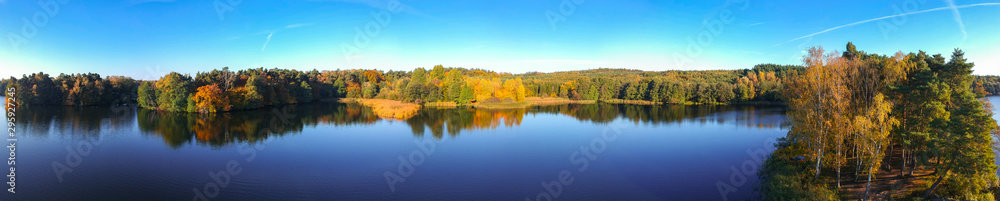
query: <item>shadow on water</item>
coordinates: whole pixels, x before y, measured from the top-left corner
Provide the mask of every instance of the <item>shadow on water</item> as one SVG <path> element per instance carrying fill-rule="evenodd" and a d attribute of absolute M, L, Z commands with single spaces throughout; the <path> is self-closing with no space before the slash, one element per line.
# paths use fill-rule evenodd
<path fill-rule="evenodd" d="M 220 147 L 235 143 L 258 143 L 271 137 L 299 133 L 306 126 L 372 124 L 379 120 L 369 108 L 353 104 L 319 103 L 272 107 L 263 109 L 214 114 L 203 114 L 166 112 L 144 109 L 138 109 L 138 122 L 140 130 L 147 134 L 161 136 L 165 143 L 172 147 L 177 148 L 194 141 L 202 145 L 208 145 L 214 147 Z"/>
<path fill-rule="evenodd" d="M 212 114 L 172 113 L 138 108 L 134 106 L 104 107 L 32 107 L 29 112 L 19 112 L 20 123 L 26 125 L 29 135 L 44 136 L 53 133 L 81 138 L 96 137 L 111 130 L 137 127 L 143 134 L 162 138 L 165 144 L 176 149 L 190 143 L 203 146 L 222 147 L 237 143 L 257 143 L 272 137 L 299 133 L 307 126 L 330 125 L 340 126 L 357 125 L 370 125 L 382 121 L 394 121 L 377 118 L 368 107 L 352 104 L 320 102 L 316 103 L 279 106 L 257 110 Z M 466 131 L 495 129 L 501 127 L 519 127 L 527 115 L 556 115 L 570 117 L 582 122 L 605 124 L 614 121 L 625 121 L 640 125 L 666 125 L 683 123 L 700 124 L 731 124 L 742 127 L 779 128 L 787 121 L 784 107 L 738 106 L 690 106 L 668 105 L 658 106 L 607 104 L 567 105 L 539 106 L 526 109 L 494 110 L 463 108 L 442 109 L 425 108 L 417 115 L 403 122 L 411 128 L 414 137 L 423 137 L 428 130 L 435 139 L 442 139 L 446 133 L 453 138 Z"/>
<path fill-rule="evenodd" d="M 132 106 L 86 106 L 82 107 L 60 106 L 33 106 L 28 108 L 18 107 L 16 113 L 18 129 L 25 129 L 19 132 L 22 132 L 29 136 L 44 137 L 49 137 L 49 135 L 58 135 L 58 137 L 66 137 L 76 139 L 88 139 L 100 137 L 102 133 L 114 134 L 121 133 L 117 130 L 126 130 L 135 127 L 136 107 Z"/>

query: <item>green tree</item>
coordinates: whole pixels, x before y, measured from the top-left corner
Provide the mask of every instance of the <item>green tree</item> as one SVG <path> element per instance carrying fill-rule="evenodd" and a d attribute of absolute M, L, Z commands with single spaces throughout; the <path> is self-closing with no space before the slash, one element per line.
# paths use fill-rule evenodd
<path fill-rule="evenodd" d="M 962 199 L 970 199 L 977 200 L 994 198 L 992 193 L 980 193 L 985 189 L 997 185 L 995 157 L 992 147 L 993 140 L 990 133 L 996 129 L 996 123 L 985 110 L 982 101 L 978 100 L 971 87 L 973 77 L 971 74 L 973 65 L 964 59 L 964 52 L 956 48 L 949 63 L 937 68 L 942 74 L 942 80 L 952 86 L 951 102 L 946 104 L 951 114 L 947 121 L 946 132 L 937 132 L 934 138 L 937 143 L 934 147 L 940 162 L 937 166 L 937 178 L 925 194 L 925 198 L 929 196 L 946 180 L 948 181 L 943 193 L 952 196 L 958 196 Z M 932 65 L 939 64 L 933 61 Z"/>
<path fill-rule="evenodd" d="M 459 100 L 460 102 L 458 103 L 466 104 L 471 103 L 469 102 L 475 98 L 474 95 L 472 88 L 467 86 L 463 86 L 461 90 L 461 92 Z"/>
<path fill-rule="evenodd" d="M 156 82 L 156 91 L 157 105 L 160 110 L 171 111 L 187 111 L 188 102 L 192 85 L 190 77 L 172 71 L 170 74 L 166 75 Z"/>
<path fill-rule="evenodd" d="M 410 84 L 414 84 L 414 83 L 422 85 L 426 84 L 428 80 L 427 78 L 426 71 L 424 68 L 416 68 L 412 73 L 411 77 L 411 81 Z"/>
<path fill-rule="evenodd" d="M 459 102 L 459 100 L 461 93 L 461 89 L 465 84 L 463 77 L 461 73 L 458 69 L 452 69 L 447 72 L 447 78 L 445 79 L 446 83 L 446 88 L 447 99 L 455 102 Z"/>
<path fill-rule="evenodd" d="M 310 85 L 305 81 L 301 81 L 301 82 L 298 93 L 299 94 L 299 98 L 298 102 L 301 103 L 305 103 L 312 102 L 314 99 L 313 91 L 311 85 Z"/>
<path fill-rule="evenodd" d="M 346 97 L 346 93 L 347 87 L 343 79 L 342 79 L 337 78 L 333 85 L 333 89 L 335 90 L 334 96 L 336 97 L 340 97 L 341 98 Z"/>
<path fill-rule="evenodd" d="M 404 91 L 405 102 L 406 101 L 422 101 L 427 98 L 426 97 L 427 93 L 425 85 L 418 81 L 410 80 L 407 85 L 407 86 Z"/>
<path fill-rule="evenodd" d="M 727 103 L 734 100 L 736 97 L 734 90 L 730 84 L 722 83 L 718 83 L 717 85 L 716 83 L 717 95 L 716 95 L 718 103 Z"/>
<path fill-rule="evenodd" d="M 590 100 L 598 100 L 599 96 L 599 92 L 596 86 L 594 85 L 590 85 L 587 93 L 584 97 L 585 99 Z"/>
<path fill-rule="evenodd" d="M 443 66 L 441 65 L 435 65 L 430 72 L 430 79 L 434 79 L 443 80 L 445 79 L 445 70 Z"/>
<path fill-rule="evenodd" d="M 427 89 L 426 102 L 434 102 L 441 101 L 445 98 L 442 95 L 441 89 L 435 85 L 430 85 L 426 86 Z"/>
<path fill-rule="evenodd" d="M 363 84 L 362 94 L 363 93 L 363 98 L 373 98 L 376 96 L 377 92 L 377 86 L 371 83 L 372 82 L 367 82 Z"/>
<path fill-rule="evenodd" d="M 137 101 L 140 107 L 149 109 L 153 109 L 157 108 L 157 103 L 155 87 L 153 86 L 152 82 L 144 81 L 140 86 L 138 90 L 138 96 Z"/>
<path fill-rule="evenodd" d="M 246 92 L 244 99 L 246 103 L 245 108 L 258 108 L 264 106 L 263 97 L 261 90 L 264 85 L 257 74 L 251 74 L 248 79 L 245 86 Z"/>

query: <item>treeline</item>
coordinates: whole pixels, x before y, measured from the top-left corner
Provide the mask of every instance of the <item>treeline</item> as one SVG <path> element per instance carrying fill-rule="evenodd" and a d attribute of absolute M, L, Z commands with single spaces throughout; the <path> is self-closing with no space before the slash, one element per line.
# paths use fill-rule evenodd
<path fill-rule="evenodd" d="M 976 76 L 973 83 L 973 88 L 977 93 L 986 95 L 991 96 L 1000 95 L 1000 76 L 990 75 L 988 76 Z"/>
<path fill-rule="evenodd" d="M 515 75 L 477 69 L 449 68 L 438 65 L 429 70 L 418 68 L 410 72 L 367 70 L 305 71 L 261 68 L 231 72 L 227 68 L 197 74 L 194 78 L 173 72 L 157 81 L 145 82 L 138 88 L 139 106 L 168 111 L 200 112 L 205 113 L 256 108 L 273 105 L 302 103 L 331 98 L 368 98 L 397 100 L 416 103 L 441 102 L 453 102 L 461 105 L 475 103 L 520 102 L 526 97 L 561 97 L 576 100 L 640 100 L 673 104 L 720 104 L 738 102 L 781 102 L 782 79 L 801 70 L 802 66 L 785 66 L 770 64 L 763 64 L 747 70 L 715 71 L 676 71 L 654 72 L 631 70 L 604 69 L 543 74 L 533 73 Z"/>
<path fill-rule="evenodd" d="M 511 78 L 501 79 L 501 74 L 477 69 L 448 68 L 438 65 L 428 71 L 423 68 L 418 68 L 411 72 L 366 70 L 306 71 L 258 68 L 233 72 L 227 68 L 200 73 L 193 77 L 172 72 L 156 81 L 143 82 L 139 87 L 137 100 L 140 106 L 159 110 L 207 113 L 258 108 L 266 106 L 312 102 L 318 100 L 334 98 L 371 98 L 397 100 L 416 103 L 433 102 L 453 102 L 461 104 L 492 102 L 519 102 L 524 100 L 525 95 L 523 86 L 520 78 Z"/>
<path fill-rule="evenodd" d="M 802 70 L 802 66 L 791 65 L 761 64 L 750 69 L 736 70 L 687 71 L 665 71 L 659 72 L 618 69 L 603 69 L 548 73 L 523 73 L 528 96 L 555 97 L 562 97 L 577 100 L 637 100 L 668 104 L 721 104 L 747 102 L 770 102 L 775 103 L 784 102 L 780 92 L 783 88 L 782 81 L 789 75 L 793 75 Z"/>
<path fill-rule="evenodd" d="M 922 52 L 887 56 L 857 51 L 853 44 L 848 43 L 846 52 L 827 52 L 820 48 L 812 48 L 804 59 L 807 68 L 801 75 L 793 77 L 786 82 L 792 126 L 787 136 L 785 146 L 780 148 L 764 168 L 762 195 L 765 199 L 789 200 L 818 198 L 796 197 L 795 189 L 811 189 L 803 186 L 816 186 L 815 181 L 834 181 L 839 189 L 843 178 L 867 182 L 863 195 L 857 195 L 863 200 L 878 192 L 869 193 L 874 176 L 879 171 L 888 171 L 895 167 L 903 174 L 913 175 L 915 169 L 934 170 L 928 177 L 932 182 L 922 195 L 926 197 L 937 195 L 964 200 L 993 200 L 998 181 L 991 135 L 997 127 L 980 96 L 973 92 L 972 64 L 966 62 L 963 51 L 956 49 L 948 60 L 940 54 L 932 55 Z M 796 168 L 781 168 L 779 164 L 802 164 L 793 162 L 802 159 L 809 161 L 806 169 L 794 173 L 782 172 L 768 172 L 768 170 L 792 170 Z M 899 164 L 890 164 L 885 158 L 900 158 Z M 835 173 L 822 174 L 825 170 Z"/>
<path fill-rule="evenodd" d="M 103 78 L 96 74 L 61 75 L 54 80 L 43 73 L 0 81 L 0 85 L 18 85 L 21 92 L 19 99 L 35 104 L 87 105 L 137 102 L 141 107 L 168 111 L 208 113 L 259 108 L 264 106 L 303 103 L 332 98 L 376 98 L 418 103 L 435 102 L 453 102 L 459 104 L 506 102 L 521 102 L 526 97 L 560 97 L 576 100 L 596 100 L 612 102 L 644 101 L 669 104 L 721 104 L 745 102 L 784 102 L 780 92 L 783 88 L 782 80 L 803 70 L 801 66 L 762 64 L 751 69 L 703 71 L 665 71 L 659 72 L 617 69 L 608 69 L 547 73 L 528 73 L 515 75 L 477 69 L 449 68 L 438 65 L 430 69 L 418 68 L 410 72 L 367 70 L 304 71 L 262 68 L 232 71 L 227 68 L 197 73 L 194 77 L 173 72 L 154 81 L 136 81 L 126 77 L 114 76 Z"/>
<path fill-rule="evenodd" d="M 54 78 L 44 73 L 40 72 L 29 75 L 24 75 L 20 78 L 11 77 L 7 79 L 0 80 L 0 85 L 5 89 L 9 87 L 15 87 L 15 99 L 20 103 L 30 105 L 67 105 L 78 106 L 124 104 L 135 102 L 137 95 L 136 90 L 139 83 L 131 78 L 120 76 L 112 76 L 102 77 L 96 73 L 78 74 L 61 74 Z"/>

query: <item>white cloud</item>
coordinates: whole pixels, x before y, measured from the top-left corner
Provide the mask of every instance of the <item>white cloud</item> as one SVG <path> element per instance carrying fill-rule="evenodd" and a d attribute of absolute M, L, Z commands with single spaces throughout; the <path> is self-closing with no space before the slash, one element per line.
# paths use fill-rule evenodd
<path fill-rule="evenodd" d="M 293 24 L 285 26 L 285 28 L 297 28 L 301 27 L 310 26 L 314 25 L 314 23 L 300 23 L 298 24 Z"/>

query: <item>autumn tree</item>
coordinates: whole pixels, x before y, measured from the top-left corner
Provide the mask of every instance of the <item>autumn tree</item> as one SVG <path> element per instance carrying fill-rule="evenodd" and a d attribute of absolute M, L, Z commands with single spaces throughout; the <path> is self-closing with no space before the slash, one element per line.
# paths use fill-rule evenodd
<path fill-rule="evenodd" d="M 231 106 L 228 98 L 226 94 L 215 84 L 203 86 L 198 88 L 196 93 L 191 99 L 194 103 L 196 107 L 196 111 L 200 113 L 213 113 L 226 111 L 230 110 Z"/>
<path fill-rule="evenodd" d="M 825 52 L 822 48 L 811 48 L 808 55 L 803 60 L 807 67 L 804 73 L 795 79 L 790 80 L 786 85 L 789 86 L 787 92 L 791 98 L 789 101 L 789 108 L 793 108 L 789 113 L 790 119 L 794 125 L 789 133 L 790 137 L 794 140 L 809 147 L 809 151 L 815 162 L 814 168 L 815 180 L 819 177 L 823 158 L 826 151 L 828 127 L 824 126 L 829 110 L 824 104 L 829 94 L 826 87 L 830 87 L 830 83 L 823 83 L 833 79 L 828 79 L 827 67 L 826 63 L 832 60 Z M 751 76 L 750 80 L 755 80 L 756 76 Z"/>
<path fill-rule="evenodd" d="M 172 72 L 160 78 L 160 80 L 156 81 L 156 90 L 157 105 L 160 110 L 171 111 L 185 111 L 188 104 L 190 88 L 192 84 L 189 76 L 179 74 L 179 73 Z"/>

